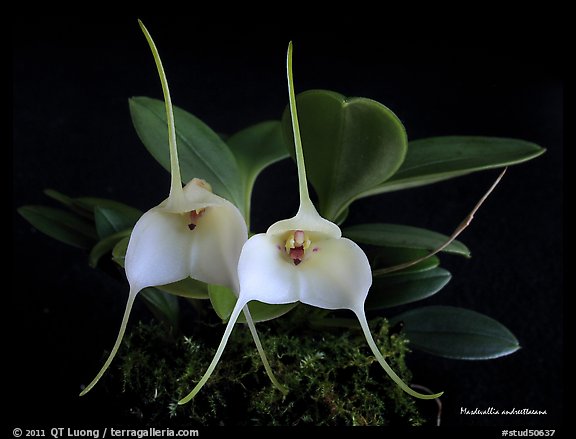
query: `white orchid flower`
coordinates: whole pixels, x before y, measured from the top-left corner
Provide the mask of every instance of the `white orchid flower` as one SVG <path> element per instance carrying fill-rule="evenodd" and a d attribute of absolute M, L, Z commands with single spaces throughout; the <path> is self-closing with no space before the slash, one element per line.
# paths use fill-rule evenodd
<path fill-rule="evenodd" d="M 125 269 L 130 288 L 128 300 L 116 342 L 105 364 L 91 383 L 81 392 L 81 396 L 90 391 L 106 371 L 120 347 L 135 298 L 140 291 L 147 287 L 164 285 L 190 277 L 207 283 L 226 286 L 238 294 L 239 288 L 237 265 L 241 250 L 248 237 L 247 226 L 240 211 L 230 202 L 212 193 L 210 185 L 203 180 L 194 179 L 182 188 L 177 148 L 173 110 L 166 76 L 156 46 L 144 25 L 139 21 L 153 54 L 160 77 L 165 100 L 168 125 L 171 167 L 171 186 L 168 198 L 144 214 L 137 222 L 131 234 L 125 258 Z M 273 375 L 263 350 L 247 306 L 244 311 L 247 322 L 267 372 L 274 385 L 285 392 Z"/>
<path fill-rule="evenodd" d="M 249 301 L 256 300 L 270 304 L 284 304 L 298 302 L 325 309 L 349 309 L 355 313 L 373 354 L 390 377 L 406 392 L 413 396 L 424 399 L 434 399 L 442 394 L 427 395 L 416 392 L 401 380 L 388 364 L 378 348 L 371 334 L 365 314 L 364 303 L 372 283 L 372 271 L 365 253 L 352 241 L 342 237 L 340 228 L 335 224 L 321 217 L 310 200 L 308 191 L 302 145 L 300 136 L 292 74 L 292 45 L 290 42 L 287 57 L 287 70 L 290 108 L 294 134 L 299 181 L 300 207 L 295 217 L 275 223 L 263 234 L 258 234 L 250 238 L 243 247 L 238 266 L 240 294 L 216 354 L 207 371 L 195 388 L 178 403 L 183 404 L 192 399 L 206 382 L 217 364 L 240 312 Z"/>

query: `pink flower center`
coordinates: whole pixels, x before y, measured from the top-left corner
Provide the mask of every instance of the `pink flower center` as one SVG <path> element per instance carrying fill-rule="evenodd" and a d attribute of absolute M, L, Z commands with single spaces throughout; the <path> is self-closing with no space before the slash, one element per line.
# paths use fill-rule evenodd
<path fill-rule="evenodd" d="M 299 265 L 304 259 L 306 250 L 308 249 L 311 243 L 310 239 L 308 239 L 307 235 L 303 230 L 297 230 L 290 233 L 287 238 L 285 242 L 285 250 L 288 256 L 295 265 Z"/>

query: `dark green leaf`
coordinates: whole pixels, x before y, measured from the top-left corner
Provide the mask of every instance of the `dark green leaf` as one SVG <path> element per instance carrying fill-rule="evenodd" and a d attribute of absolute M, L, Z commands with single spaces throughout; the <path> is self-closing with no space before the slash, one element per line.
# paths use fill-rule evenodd
<path fill-rule="evenodd" d="M 118 243 L 125 238 L 130 236 L 131 232 L 131 229 L 127 229 L 110 235 L 105 238 L 100 240 L 91 250 L 89 256 L 89 265 L 92 267 L 96 267 L 100 259 L 105 255 L 111 252 Z"/>
<path fill-rule="evenodd" d="M 96 206 L 94 210 L 94 217 L 96 229 L 100 238 L 103 239 L 113 234 L 127 229 L 131 229 L 136 223 L 142 214 L 139 210 L 126 206 L 121 209 L 117 208 Z"/>
<path fill-rule="evenodd" d="M 144 289 L 140 293 L 146 304 L 151 311 L 158 320 L 165 322 L 172 326 L 174 328 L 178 328 L 180 317 L 180 311 L 178 298 L 172 295 L 162 292 L 156 288 L 150 287 Z"/>
<path fill-rule="evenodd" d="M 208 289 L 211 302 L 214 309 L 220 318 L 225 322 L 229 319 L 237 300 L 236 296 L 232 290 L 223 286 L 209 285 Z M 251 301 L 248 305 L 253 321 L 258 322 L 270 320 L 284 315 L 295 307 L 297 303 L 278 305 L 273 305 L 267 304 L 257 301 Z M 246 319 L 241 313 L 237 321 L 241 323 L 246 323 Z"/>
<path fill-rule="evenodd" d="M 364 98 L 347 98 L 337 93 L 324 90 L 311 90 L 299 94 L 296 98 L 307 174 L 319 197 L 321 214 L 331 220 L 338 218 L 351 202 L 363 193 L 381 184 L 392 176 L 399 168 L 406 154 L 407 140 L 405 129 L 400 121 L 390 109 L 375 101 Z M 285 136 L 294 155 L 292 127 L 289 111 L 285 110 L 283 117 L 283 128 Z"/>
<path fill-rule="evenodd" d="M 434 250 L 447 241 L 450 237 L 435 232 L 420 228 L 403 225 L 378 223 L 351 226 L 343 229 L 343 235 L 356 242 L 378 246 Z M 470 257 L 470 251 L 461 241 L 455 241 L 442 251 L 446 252 Z"/>
<path fill-rule="evenodd" d="M 174 111 L 176 134 L 178 143 L 179 159 L 182 177 L 185 184 L 194 178 L 201 178 L 207 181 L 212 187 L 215 193 L 229 200 L 243 210 L 243 203 L 241 179 L 236 161 L 232 153 L 226 144 L 216 133 L 200 120 L 193 115 L 175 106 Z M 134 126 L 144 145 L 153 156 L 165 169 L 170 170 L 170 163 L 166 116 L 164 101 L 143 97 L 134 97 L 129 100 L 131 115 Z M 168 190 L 168 180 L 166 184 Z"/>
<path fill-rule="evenodd" d="M 399 315 L 392 319 L 392 324 L 402 320 L 404 324 L 404 329 L 411 344 L 415 348 L 438 356 L 457 359 L 476 360 L 493 359 L 513 353 L 520 348 L 518 340 L 505 326 L 493 319 L 477 312 L 461 308 L 446 306 L 431 306 L 412 310 Z"/>
<path fill-rule="evenodd" d="M 42 206 L 23 206 L 17 210 L 27 221 L 40 231 L 53 238 L 70 245 L 81 248 L 88 249 L 92 247 L 98 238 L 94 226 L 75 214 L 59 209 Z"/>
<path fill-rule="evenodd" d="M 260 172 L 268 166 L 289 156 L 286 149 L 282 135 L 281 125 L 280 121 L 265 121 L 242 130 L 236 133 L 227 140 L 227 142 L 236 159 L 241 176 L 243 180 L 244 195 L 246 206 L 245 211 L 249 211 L 250 200 L 253 186 L 256 179 Z"/>
<path fill-rule="evenodd" d="M 52 189 L 44 189 L 44 194 L 53 199 L 59 202 L 70 209 L 74 212 L 90 220 L 93 220 L 93 213 L 78 205 L 75 199 Z"/>
<path fill-rule="evenodd" d="M 384 276 L 375 278 L 373 284 L 369 292 L 365 305 L 366 309 L 371 310 L 388 308 L 413 302 L 427 298 L 437 293 L 451 280 L 451 273 L 441 268 L 435 268 L 427 271 Z"/>
<path fill-rule="evenodd" d="M 94 220 L 94 212 L 97 207 L 111 209 L 118 211 L 127 215 L 135 215 L 136 211 L 141 216 L 141 211 L 123 203 L 115 200 L 93 197 L 85 197 L 73 198 L 52 189 L 45 189 L 44 193 L 51 198 L 59 202 L 73 211 L 91 220 Z"/>
<path fill-rule="evenodd" d="M 97 207 L 108 208 L 117 210 L 122 211 L 133 212 L 138 209 L 136 209 L 121 202 L 115 200 L 93 197 L 81 197 L 73 199 L 75 205 L 88 211 L 93 213 Z"/>
<path fill-rule="evenodd" d="M 405 160 L 399 170 L 388 180 L 377 187 L 367 191 L 363 196 L 371 195 L 425 185 L 478 171 L 518 164 L 532 159 L 544 153 L 545 149 L 533 143 L 517 139 L 489 137 L 461 136 L 445 136 L 421 139 L 410 142 Z"/>
<path fill-rule="evenodd" d="M 373 270 L 392 267 L 421 258 L 429 254 L 427 250 L 403 248 L 377 247 L 376 248 L 367 250 L 366 252 L 373 262 L 372 264 Z M 402 273 L 427 271 L 437 267 L 440 262 L 438 257 L 434 255 L 410 267 L 390 273 L 380 275 L 373 271 L 373 276 L 393 276 Z"/>

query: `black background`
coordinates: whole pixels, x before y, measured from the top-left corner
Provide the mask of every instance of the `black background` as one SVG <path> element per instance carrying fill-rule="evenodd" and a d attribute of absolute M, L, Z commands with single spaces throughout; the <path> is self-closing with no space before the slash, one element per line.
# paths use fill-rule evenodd
<path fill-rule="evenodd" d="M 441 293 L 423 303 L 462 306 L 490 315 L 507 326 L 519 339 L 523 349 L 507 358 L 478 362 L 446 360 L 414 352 L 409 361 L 416 382 L 444 392 L 444 423 L 452 425 L 511 425 L 550 428 L 560 425 L 562 417 L 563 369 L 562 294 L 563 70 L 558 56 L 547 45 L 509 40 L 484 44 L 459 41 L 399 41 L 387 39 L 350 39 L 338 34 L 263 34 L 200 32 L 191 21 L 142 17 L 158 45 L 167 73 L 174 103 L 197 115 L 217 132 L 230 133 L 262 120 L 279 118 L 287 102 L 285 52 L 288 40 L 293 38 L 296 89 L 325 88 L 347 95 L 370 97 L 390 107 L 405 124 L 410 139 L 449 134 L 517 137 L 547 147 L 545 156 L 512 168 L 461 239 L 472 249 L 472 260 L 443 256 L 443 265 L 452 271 L 454 278 Z M 146 153 L 132 127 L 127 102 L 129 96 L 162 96 L 152 56 L 134 18 L 100 21 L 54 18 L 43 21 L 15 21 L 13 28 L 13 206 L 48 203 L 41 190 L 51 187 L 72 196 L 90 195 L 117 199 L 146 210 L 167 196 L 169 175 Z M 9 420 L 27 423 L 66 421 L 104 423 L 117 419 L 117 406 L 96 389 L 83 399 L 76 395 L 101 365 L 103 350 L 111 348 L 123 309 L 128 288 L 89 268 L 85 254 L 34 231 L 13 209 L 14 268 L 13 287 L 4 293 L 9 296 L 7 345 Z M 365 199 L 354 203 L 348 223 L 373 222 L 405 223 L 450 234 L 498 174 L 494 170 L 424 187 Z M 296 168 L 286 160 L 267 169 L 257 182 L 253 202 L 252 229 L 262 231 L 274 221 L 293 215 L 297 206 Z M 461 416 L 460 407 L 547 410 L 546 416 Z M 142 305 L 137 305 L 133 319 L 150 317 Z"/>

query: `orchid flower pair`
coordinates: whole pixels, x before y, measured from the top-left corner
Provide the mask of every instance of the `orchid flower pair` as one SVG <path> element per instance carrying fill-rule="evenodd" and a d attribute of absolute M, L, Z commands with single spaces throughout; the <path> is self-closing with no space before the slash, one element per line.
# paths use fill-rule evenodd
<path fill-rule="evenodd" d="M 379 350 L 370 332 L 364 309 L 364 303 L 372 283 L 372 270 L 365 254 L 357 244 L 343 236 L 339 227 L 320 216 L 309 197 L 302 145 L 300 136 L 292 71 L 292 43 L 288 46 L 287 63 L 288 89 L 299 181 L 300 208 L 294 217 L 274 223 L 265 233 L 254 235 L 249 240 L 246 224 L 239 210 L 232 203 L 212 193 L 209 183 L 196 178 L 182 188 L 178 159 L 173 111 L 166 76 L 156 47 L 144 24 L 139 23 L 151 48 L 160 77 L 166 106 L 171 166 L 171 186 L 168 198 L 142 216 L 133 229 L 126 254 L 125 269 L 130 288 L 127 305 L 116 342 L 105 364 L 91 383 L 82 391 L 81 396 L 90 391 L 109 367 L 121 344 L 133 303 L 138 293 L 146 287 L 168 284 L 190 277 L 210 284 L 223 285 L 233 290 L 238 298 L 214 357 L 205 374 L 191 392 L 178 403 L 185 404 L 193 398 L 208 380 L 218 363 L 240 313 L 243 312 L 266 370 L 273 384 L 282 391 L 286 392 L 273 375 L 249 312 L 248 303 L 254 300 L 269 304 L 286 304 L 298 302 L 329 310 L 348 309 L 355 313 L 368 344 L 375 357 L 391 378 L 408 394 L 423 399 L 438 398 L 442 393 L 430 395 L 421 394 L 410 387 L 392 370 Z"/>

